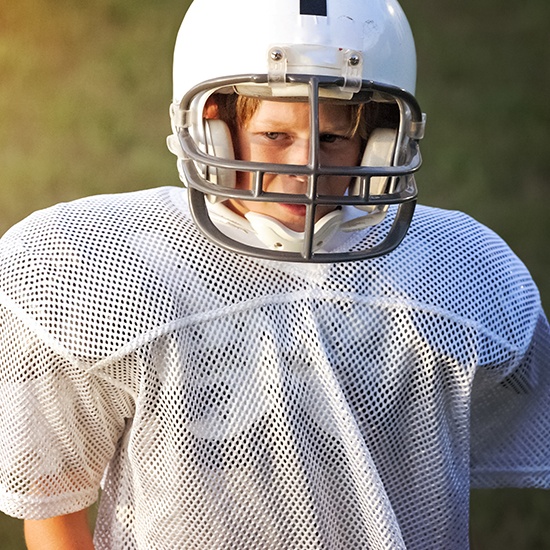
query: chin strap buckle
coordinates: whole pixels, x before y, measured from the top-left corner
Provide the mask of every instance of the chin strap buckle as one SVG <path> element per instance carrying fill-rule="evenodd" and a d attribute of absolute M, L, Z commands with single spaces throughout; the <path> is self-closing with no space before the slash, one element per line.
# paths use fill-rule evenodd
<path fill-rule="evenodd" d="M 410 121 L 408 125 L 407 131 L 407 135 L 410 139 L 419 140 L 423 139 L 425 134 L 426 120 L 426 114 L 422 113 L 422 121 Z"/>

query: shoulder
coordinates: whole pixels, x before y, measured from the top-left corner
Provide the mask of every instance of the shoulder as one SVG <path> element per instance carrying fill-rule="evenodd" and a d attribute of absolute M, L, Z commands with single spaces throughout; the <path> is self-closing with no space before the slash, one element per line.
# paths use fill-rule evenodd
<path fill-rule="evenodd" d="M 65 203 L 61 203 L 34 213 L 11 228 L 0 240 L 0 265 L 5 264 L 8 257 L 11 261 L 14 255 L 33 256 L 43 262 L 64 257 L 69 249 L 96 250 L 105 247 L 112 250 L 134 232 L 147 231 L 170 227 L 167 222 L 174 218 L 184 218 L 188 216 L 184 203 L 177 204 L 175 198 L 177 189 L 168 187 L 161 187 L 147 190 L 127 193 L 92 196 Z"/>
<path fill-rule="evenodd" d="M 98 345 L 100 331 L 111 330 L 111 343 L 93 355 L 100 355 L 134 337 L 148 327 L 162 325 L 170 312 L 169 306 L 146 309 L 149 303 L 167 301 L 168 287 L 157 280 L 168 275 L 157 269 L 164 249 L 170 248 L 171 243 L 185 240 L 185 231 L 195 231 L 183 204 L 176 204 L 177 189 L 166 187 L 131 193 L 95 196 L 57 205 L 33 214 L 9 230 L 0 241 L 0 304 L 36 330 L 45 331 L 61 341 L 79 341 L 78 346 L 83 349 Z"/>
<path fill-rule="evenodd" d="M 83 198 L 68 202 L 59 203 L 48 208 L 35 212 L 20 222 L 8 231 L 2 241 L 7 237 L 14 236 L 20 237 L 26 234 L 36 232 L 37 236 L 46 234 L 45 230 L 53 226 L 60 226 L 74 224 L 79 228 L 88 228 L 90 233 L 96 226 L 105 227 L 110 224 L 117 225 L 139 218 L 147 222 L 147 214 L 160 213 L 166 216 L 174 206 L 173 197 L 177 188 L 165 187 L 159 187 L 145 190 L 125 193 L 96 195 Z M 85 236 L 81 234 L 81 238 Z"/>
<path fill-rule="evenodd" d="M 142 255 L 147 253 L 148 246 L 154 248 L 154 239 L 143 239 L 141 246 L 135 243 L 144 235 L 155 235 L 159 241 L 168 238 L 175 231 L 186 226 L 186 211 L 173 200 L 173 188 L 164 187 L 130 193 L 91 196 L 70 202 L 62 203 L 34 213 L 10 229 L 0 241 L 0 289 L 4 289 L 24 277 L 26 285 L 37 285 L 40 279 L 57 279 L 64 282 L 81 277 L 86 280 L 96 278 L 100 273 L 106 276 L 117 273 L 122 276 L 126 267 L 132 263 L 132 248 L 139 248 Z"/>
<path fill-rule="evenodd" d="M 335 267 L 336 277 L 365 299 L 373 300 L 392 311 L 396 308 L 417 316 L 426 327 L 437 323 L 443 330 L 452 331 L 466 329 L 470 333 L 504 345 L 524 349 L 533 331 L 541 310 L 539 293 L 527 268 L 505 242 L 493 231 L 464 213 L 423 206 L 418 206 L 410 228 L 403 242 L 392 252 L 382 257 Z"/>
<path fill-rule="evenodd" d="M 420 206 L 417 210 L 409 232 L 396 259 L 409 277 L 408 287 L 422 302 L 431 304 L 477 325 L 489 331 L 518 341 L 531 332 L 540 311 L 540 295 L 527 268 L 502 238 L 493 231 L 464 213 Z"/>
<path fill-rule="evenodd" d="M 501 237 L 491 229 L 462 212 L 423 206 L 418 206 L 402 251 L 403 255 L 414 264 L 418 261 L 424 270 L 432 271 L 439 276 L 458 278 L 475 286 L 479 284 L 486 286 L 489 280 L 497 284 L 501 281 L 524 277 L 530 280 L 530 275 L 522 262 Z"/>
<path fill-rule="evenodd" d="M 466 249 L 479 246 L 488 240 L 502 241 L 493 231 L 465 213 L 460 211 L 443 209 L 429 206 L 419 205 L 416 210 L 409 234 L 420 238 L 425 241 L 441 246 L 446 242 L 460 242 L 462 248 Z"/>

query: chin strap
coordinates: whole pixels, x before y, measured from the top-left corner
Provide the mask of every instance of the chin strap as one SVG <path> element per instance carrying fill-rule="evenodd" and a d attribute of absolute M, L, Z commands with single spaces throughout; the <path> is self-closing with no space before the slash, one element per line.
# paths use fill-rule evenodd
<path fill-rule="evenodd" d="M 305 233 L 293 231 L 274 218 L 261 214 L 253 212 L 248 212 L 245 216 L 255 233 L 262 243 L 272 250 L 292 252 L 301 252 L 304 241 Z M 313 251 L 319 250 L 331 239 L 341 226 L 343 215 L 341 209 L 337 209 L 322 217 L 314 226 Z"/>
<path fill-rule="evenodd" d="M 305 233 L 291 230 L 277 220 L 269 216 L 253 212 L 246 213 L 244 217 L 234 212 L 222 203 L 211 203 L 207 205 L 214 222 L 218 225 L 225 225 L 241 231 L 247 234 L 254 234 L 259 241 L 269 250 L 288 252 L 301 252 L 303 245 Z M 343 214 L 342 209 L 337 209 L 322 217 L 314 226 L 313 250 L 315 251 L 325 246 L 340 228 L 343 220 Z"/>

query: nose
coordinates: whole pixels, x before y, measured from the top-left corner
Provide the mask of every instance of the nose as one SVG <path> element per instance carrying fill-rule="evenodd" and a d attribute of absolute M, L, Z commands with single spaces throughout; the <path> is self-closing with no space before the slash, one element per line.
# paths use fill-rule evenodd
<path fill-rule="evenodd" d="M 309 160 L 309 139 L 302 138 L 296 139 L 288 151 L 286 163 L 290 164 L 301 165 L 307 165 Z"/>
<path fill-rule="evenodd" d="M 309 161 L 309 139 L 297 139 L 292 145 L 287 152 L 287 157 L 285 161 L 287 164 L 298 165 L 307 165 Z M 292 175 L 287 177 L 289 183 L 293 182 L 294 193 L 300 193 L 304 192 L 304 187 L 307 183 L 308 179 L 306 175 Z"/>

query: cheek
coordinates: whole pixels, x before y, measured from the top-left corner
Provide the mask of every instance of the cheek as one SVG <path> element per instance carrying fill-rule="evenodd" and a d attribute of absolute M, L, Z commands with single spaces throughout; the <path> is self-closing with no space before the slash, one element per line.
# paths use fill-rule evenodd
<path fill-rule="evenodd" d="M 354 166 L 358 166 L 360 164 L 364 147 L 363 143 L 359 136 L 357 136 L 349 142 L 349 148 L 342 159 L 342 165 Z"/>
<path fill-rule="evenodd" d="M 250 187 L 251 180 L 250 178 L 250 174 L 242 172 L 237 172 L 236 177 L 236 183 L 235 187 L 238 189 L 249 189 Z"/>
<path fill-rule="evenodd" d="M 251 154 L 249 141 L 245 137 L 242 132 L 238 132 L 234 141 L 234 151 L 236 159 L 244 161 L 250 161 Z M 252 182 L 252 175 L 248 172 L 237 172 L 236 177 L 236 188 L 241 189 L 250 189 Z"/>
<path fill-rule="evenodd" d="M 250 145 L 249 140 L 245 139 L 243 132 L 237 132 L 237 133 L 233 141 L 234 143 L 234 151 L 236 159 L 246 161 L 250 160 Z"/>
<path fill-rule="evenodd" d="M 254 174 L 249 172 L 237 172 L 236 177 L 236 188 L 239 189 L 251 190 L 253 188 Z M 263 179 L 263 189 L 267 191 L 269 187 L 278 176 L 275 174 L 265 173 Z"/>
<path fill-rule="evenodd" d="M 347 177 L 341 177 L 333 176 L 335 177 L 319 178 L 318 188 L 320 193 L 329 195 L 340 196 L 344 195 L 351 182 L 351 178 Z"/>
<path fill-rule="evenodd" d="M 358 166 L 360 163 L 364 147 L 360 137 L 356 135 L 356 137 L 346 142 L 334 145 L 321 146 L 320 155 L 321 164 L 328 166 Z"/>

